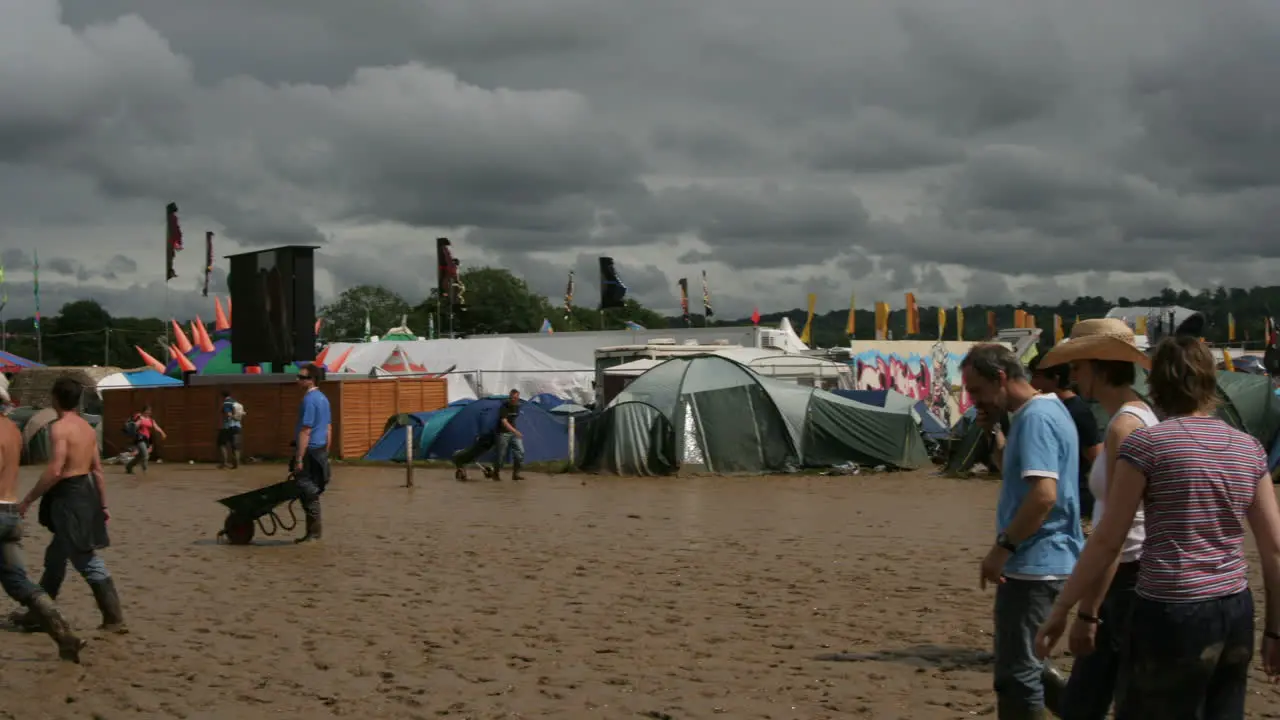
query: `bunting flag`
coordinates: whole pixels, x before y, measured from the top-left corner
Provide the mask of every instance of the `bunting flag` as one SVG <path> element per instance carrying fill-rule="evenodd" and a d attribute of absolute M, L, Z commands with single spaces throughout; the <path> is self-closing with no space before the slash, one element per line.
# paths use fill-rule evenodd
<path fill-rule="evenodd" d="M 688 285 L 687 278 L 680 278 L 678 282 L 680 293 L 680 302 L 682 313 L 682 317 L 686 327 L 691 326 L 691 318 L 689 310 L 688 293 Z"/>
<path fill-rule="evenodd" d="M 1063 342 L 1065 336 L 1064 331 L 1062 317 L 1056 313 L 1053 317 L 1054 325 L 1054 341 L 1055 345 Z"/>
<path fill-rule="evenodd" d="M 1235 372 L 1234 364 L 1228 349 L 1224 347 L 1223 350 L 1223 369 L 1228 372 Z"/>
<path fill-rule="evenodd" d="M 206 263 L 204 275 L 203 296 L 208 298 L 210 281 L 214 263 L 213 246 L 213 241 L 214 233 L 210 231 L 206 231 Z"/>
<path fill-rule="evenodd" d="M 963 341 L 964 327 L 964 313 L 961 305 L 956 305 L 956 341 Z"/>
<path fill-rule="evenodd" d="M 174 261 L 177 252 L 183 250 L 183 238 L 178 216 L 178 205 L 171 201 L 166 207 L 166 282 L 179 276 L 174 269 Z"/>
<path fill-rule="evenodd" d="M 909 336 L 918 335 L 920 331 L 919 328 L 919 317 L 917 304 L 913 293 L 909 292 L 905 294 L 906 318 L 906 334 Z"/>
<path fill-rule="evenodd" d="M 538 332 L 544 334 L 553 334 L 554 330 L 548 318 L 544 318 Z"/>
<path fill-rule="evenodd" d="M 702 271 L 702 284 L 704 315 L 704 324 L 709 324 L 709 318 L 713 317 L 714 313 L 712 308 L 706 271 Z"/>
<path fill-rule="evenodd" d="M 624 307 L 628 288 L 618 274 L 613 258 L 602 255 L 599 259 L 600 283 L 600 310 Z"/>
<path fill-rule="evenodd" d="M 1228 342 L 1234 342 L 1236 339 L 1236 326 L 1233 314 L 1229 312 L 1227 317 L 1228 329 Z"/>
<path fill-rule="evenodd" d="M 938 322 L 938 339 L 941 340 L 944 338 L 944 334 L 947 322 L 947 316 L 946 309 L 940 306 L 937 310 Z"/>
<path fill-rule="evenodd" d="M 812 328 L 816 303 L 816 294 L 810 293 L 808 296 L 808 309 L 806 322 L 802 333 L 800 337 L 801 342 L 809 346 L 812 341 Z"/>
<path fill-rule="evenodd" d="M 754 308 L 751 317 L 753 324 L 758 326 L 761 317 L 758 308 Z"/>
<path fill-rule="evenodd" d="M 987 339 L 995 338 L 998 334 L 998 329 L 996 312 L 990 309 L 987 313 Z"/>
<path fill-rule="evenodd" d="M 574 276 L 574 270 L 570 269 L 564 297 L 564 317 L 567 322 L 570 319 L 572 311 L 572 305 L 575 287 Z"/>
<path fill-rule="evenodd" d="M 855 337 L 856 331 L 856 294 L 851 292 L 850 302 L 846 326 L 846 336 L 850 338 Z"/>
<path fill-rule="evenodd" d="M 886 340 L 888 336 L 888 327 L 890 315 L 890 309 L 888 303 L 878 301 L 875 305 L 875 340 Z"/>
<path fill-rule="evenodd" d="M 40 299 L 39 290 L 39 270 L 38 249 L 33 252 L 33 292 L 35 305 L 34 326 L 34 330 L 40 330 L 41 324 Z"/>

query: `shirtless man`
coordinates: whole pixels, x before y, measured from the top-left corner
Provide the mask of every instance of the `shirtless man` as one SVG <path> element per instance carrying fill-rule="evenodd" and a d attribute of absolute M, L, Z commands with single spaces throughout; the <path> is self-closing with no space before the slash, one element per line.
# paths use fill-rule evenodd
<path fill-rule="evenodd" d="M 84 387 L 78 382 L 64 375 L 55 382 L 52 391 L 54 406 L 59 418 L 50 425 L 51 458 L 48 466 L 37 483 L 17 507 L 23 516 L 35 500 L 41 500 L 39 521 L 54 534 L 46 551 L 44 572 L 40 584 L 49 595 L 56 598 L 66 576 L 66 566 L 69 561 L 89 584 L 103 618 L 102 631 L 127 633 L 116 588 L 103 560 L 95 551 L 109 546 L 106 525 L 108 518 L 104 478 L 95 430 L 77 413 Z M 20 623 L 27 627 L 33 625 L 32 619 L 23 618 Z"/>
<path fill-rule="evenodd" d="M 24 568 L 21 549 L 23 530 L 22 518 L 16 501 L 17 483 L 22 445 L 21 434 L 16 425 L 6 417 L 0 416 L 0 584 L 8 595 L 28 609 L 24 616 L 29 616 L 36 625 L 50 634 L 58 644 L 60 657 L 65 660 L 79 663 L 79 652 L 86 644 L 76 637 L 50 597 L 44 590 L 29 579 Z"/>

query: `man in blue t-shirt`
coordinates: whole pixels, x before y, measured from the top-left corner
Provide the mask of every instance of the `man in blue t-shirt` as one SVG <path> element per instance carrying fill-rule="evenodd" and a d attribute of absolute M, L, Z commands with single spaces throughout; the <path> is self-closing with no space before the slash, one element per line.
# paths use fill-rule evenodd
<path fill-rule="evenodd" d="M 324 492 L 331 476 L 328 457 L 331 438 L 331 418 L 329 400 L 317 387 L 323 379 L 323 370 L 313 363 L 302 368 L 297 375 L 298 382 L 304 389 L 295 430 L 295 454 L 291 464 L 291 471 L 301 494 L 301 503 L 305 512 L 306 526 L 304 537 L 296 541 L 300 543 L 321 540 L 322 534 L 320 495 Z"/>
<path fill-rule="evenodd" d="M 994 648 L 995 652 L 994 673 L 998 720 L 1045 717 L 1045 666 L 1034 654 L 1035 633 L 1051 610 L 1083 547 L 1078 486 L 1079 442 L 1071 414 L 1054 394 L 1041 395 L 1030 385 L 1026 370 L 1008 346 L 982 343 L 972 348 L 961 364 L 962 382 L 978 412 L 978 421 L 993 434 L 994 457 L 1002 475 L 997 511 L 997 536 L 980 569 L 980 586 L 996 583 Z M 1003 437 L 997 421 L 1005 413 L 1013 414 L 1008 438 Z"/>
<path fill-rule="evenodd" d="M 224 391 L 221 409 L 222 420 L 218 438 L 222 462 L 218 467 L 222 469 L 229 467 L 233 469 L 238 468 L 241 459 L 243 407 L 234 399 L 229 391 Z"/>

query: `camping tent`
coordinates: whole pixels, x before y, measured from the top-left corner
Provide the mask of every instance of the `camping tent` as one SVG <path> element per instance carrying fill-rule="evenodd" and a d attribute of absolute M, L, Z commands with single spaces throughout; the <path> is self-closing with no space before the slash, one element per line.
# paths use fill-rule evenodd
<path fill-rule="evenodd" d="M 22 451 L 21 464 L 39 464 L 48 462 L 50 455 L 49 426 L 57 419 L 57 412 L 51 408 L 18 407 L 10 411 L 8 417 L 20 428 L 22 440 Z M 101 416 L 88 414 L 81 415 L 97 432 L 99 446 L 102 438 Z"/>
<path fill-rule="evenodd" d="M 952 430 L 930 410 L 924 400 L 917 400 L 892 390 L 832 390 L 834 394 L 864 404 L 895 409 L 910 407 L 916 414 L 924 436 L 932 440 L 940 440 L 950 436 Z"/>
<path fill-rule="evenodd" d="M 798 466 L 821 467 L 849 462 L 910 468 L 928 463 L 919 427 L 908 408 L 894 410 L 866 405 L 817 389 L 763 377 L 745 366 L 721 355 L 705 354 L 670 359 L 646 372 L 619 394 L 604 412 L 579 424 L 579 466 L 587 470 L 642 475 L 666 474 L 686 465 L 714 472 L 777 472 Z"/>
<path fill-rule="evenodd" d="M 97 384 L 98 390 L 181 386 L 185 383 L 181 380 L 177 379 L 149 368 L 119 372 L 103 377 Z"/>
<path fill-rule="evenodd" d="M 480 434 L 493 430 L 497 426 L 499 406 L 508 400 L 506 396 L 495 396 L 474 400 L 461 400 L 437 411 L 409 414 L 405 419 L 413 429 L 415 459 L 449 460 L 456 451 L 469 447 Z M 517 429 L 524 435 L 525 463 L 568 460 L 568 424 L 566 419 L 552 414 L 536 404 L 522 400 Z M 386 432 L 363 458 L 367 460 L 388 461 L 402 461 L 406 459 L 404 430 L 399 416 L 390 419 Z M 479 458 L 482 463 L 495 457 L 495 451 L 491 450 Z"/>
<path fill-rule="evenodd" d="M 29 368 L 45 367 L 44 365 L 13 354 L 6 351 L 0 351 L 0 372 L 7 373 L 17 373 Z"/>

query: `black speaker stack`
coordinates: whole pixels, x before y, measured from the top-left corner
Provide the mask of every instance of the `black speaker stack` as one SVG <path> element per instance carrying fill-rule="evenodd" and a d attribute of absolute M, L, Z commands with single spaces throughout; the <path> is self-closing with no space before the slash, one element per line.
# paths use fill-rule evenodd
<path fill-rule="evenodd" d="M 241 364 L 273 363 L 273 370 L 289 363 L 313 359 L 315 355 L 314 246 L 285 246 L 268 250 L 231 255 L 228 283 L 233 309 L 231 333 L 232 361 Z"/>

